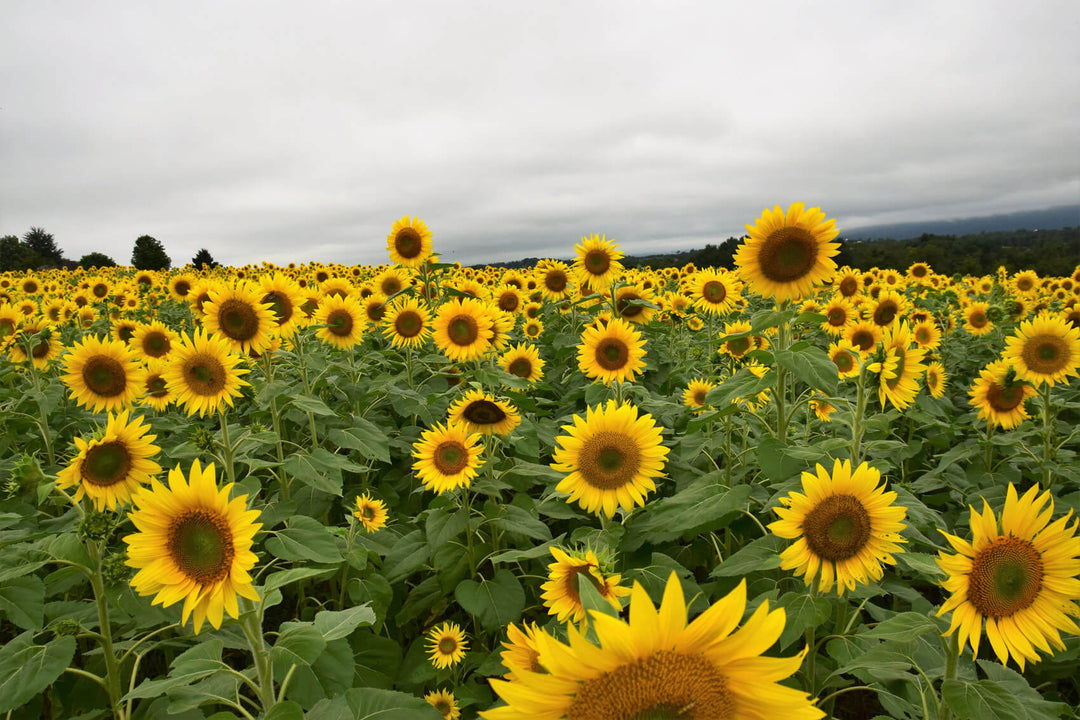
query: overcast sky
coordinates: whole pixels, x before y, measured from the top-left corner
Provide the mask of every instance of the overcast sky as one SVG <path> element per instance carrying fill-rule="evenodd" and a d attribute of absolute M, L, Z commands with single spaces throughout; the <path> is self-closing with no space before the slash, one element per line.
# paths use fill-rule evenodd
<path fill-rule="evenodd" d="M 72 260 L 96 250 L 128 264 L 136 236 L 153 234 L 179 266 L 205 246 L 220 262 L 386 262 L 386 237 L 394 220 L 409 213 L 427 221 L 442 258 L 470 263 L 536 256 L 569 257 L 583 234 L 604 233 L 630 254 L 689 248 L 743 234 L 764 207 L 801 200 L 820 207 L 843 228 L 885 222 L 974 216 L 1080 202 L 1080 1 L 874 2 L 435 2 L 145 2 L 4 0 L 0 30 L 0 234 L 24 234 L 32 225 L 46 228 Z"/>

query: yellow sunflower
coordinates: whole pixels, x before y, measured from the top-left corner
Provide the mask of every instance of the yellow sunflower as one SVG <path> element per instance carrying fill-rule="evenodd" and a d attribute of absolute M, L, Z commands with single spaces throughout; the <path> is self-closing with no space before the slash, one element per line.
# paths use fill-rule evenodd
<path fill-rule="evenodd" d="M 1037 272 L 1030 270 L 1026 270 L 1017 274 L 1012 281 L 1012 286 L 1016 293 L 1027 294 L 1036 290 L 1039 285 L 1039 278 Z"/>
<path fill-rule="evenodd" d="M 514 314 L 520 313 L 524 305 L 522 293 L 520 289 L 511 285 L 506 285 L 497 288 L 493 295 L 493 302 L 501 311 Z"/>
<path fill-rule="evenodd" d="M 828 349 L 828 356 L 837 368 L 838 377 L 842 379 L 855 376 L 859 374 L 860 366 L 860 361 L 857 348 L 846 340 L 840 340 L 831 344 Z"/>
<path fill-rule="evenodd" d="M 570 280 L 570 269 L 566 264 L 556 260 L 541 260 L 536 267 L 536 274 L 540 281 L 540 287 L 545 298 L 554 301 L 559 301 L 568 297 L 571 285 Z"/>
<path fill-rule="evenodd" d="M 718 352 L 736 358 L 740 358 L 756 348 L 755 337 L 750 335 L 734 338 L 728 338 L 732 335 L 737 335 L 750 332 L 752 328 L 750 323 L 746 321 L 727 322 L 719 337 L 723 338 Z"/>
<path fill-rule="evenodd" d="M 432 629 L 428 634 L 428 643 L 427 648 L 430 661 L 438 669 L 450 668 L 462 660 L 468 647 L 468 642 L 462 629 L 456 623 L 444 622 L 443 624 Z"/>
<path fill-rule="evenodd" d="M 408 272 L 402 268 L 392 267 L 381 272 L 372 279 L 376 293 L 386 298 L 392 296 L 411 285 L 412 279 Z"/>
<path fill-rule="evenodd" d="M 926 386 L 932 397 L 937 398 L 943 397 L 948 377 L 943 364 L 935 361 L 930 363 L 926 366 L 925 375 Z"/>
<path fill-rule="evenodd" d="M 846 327 L 842 336 L 864 356 L 870 353 L 881 340 L 882 336 L 882 331 L 880 327 L 869 321 L 859 321 Z"/>
<path fill-rule="evenodd" d="M 736 276 L 723 270 L 709 268 L 698 272 L 688 278 L 687 288 L 695 306 L 700 310 L 709 314 L 724 315 L 734 310 L 737 302 L 740 298 L 743 286 Z"/>
<path fill-rule="evenodd" d="M 616 315 L 620 318 L 635 325 L 644 325 L 650 323 L 658 310 L 650 305 L 656 305 L 655 294 L 651 290 L 635 285 L 625 285 L 615 290 L 615 303 Z"/>
<path fill-rule="evenodd" d="M 887 328 L 893 325 L 909 308 L 909 304 L 905 297 L 894 291 L 888 290 L 880 293 L 876 302 L 871 309 L 869 319 L 873 324 L 881 328 Z"/>
<path fill-rule="evenodd" d="M 629 512 L 637 505 L 644 506 L 646 495 L 656 489 L 654 479 L 661 476 L 669 449 L 661 445 L 661 429 L 649 414 L 639 415 L 637 408 L 627 402 L 619 406 L 612 400 L 597 408 L 589 407 L 585 418 L 574 414 L 573 425 L 561 426 L 567 434 L 558 436 L 551 467 L 559 472 L 568 474 L 557 485 L 557 490 L 568 495 L 567 502 L 576 502 L 586 511 L 613 517 L 618 506 Z"/>
<path fill-rule="evenodd" d="M 508 705 L 479 713 L 485 720 L 530 720 L 664 718 L 684 717 L 705 719 L 782 718 L 789 720 L 815 720 L 824 716 L 806 693 L 779 683 L 799 670 L 807 650 L 786 659 L 760 656 L 782 635 L 786 619 L 783 609 L 772 610 L 766 599 L 737 632 L 733 632 L 744 614 L 746 603 L 745 580 L 689 624 L 683 588 L 674 572 L 667 581 L 660 607 L 656 607 L 638 582 L 633 585 L 628 622 L 596 611 L 590 613 L 598 644 L 591 643 L 575 626 L 568 626 L 568 645 L 541 631 L 537 636 L 538 662 L 547 672 L 520 670 L 512 681 L 490 680 L 493 689 Z"/>
<path fill-rule="evenodd" d="M 753 226 L 746 226 L 749 236 L 737 250 L 734 258 L 738 274 L 756 294 L 779 301 L 794 300 L 810 295 L 814 286 L 830 280 L 838 267 L 831 257 L 839 253 L 839 243 L 830 242 L 838 235 L 834 220 L 825 221 L 825 213 L 816 207 L 806 210 L 803 202 L 795 202 L 785 212 L 777 204 L 772 211 L 765 209 Z"/>
<path fill-rule="evenodd" d="M 14 339 L 8 342 L 8 351 L 13 362 L 20 363 L 31 361 L 37 370 L 46 370 L 52 362 L 61 356 L 63 346 L 56 332 L 42 323 L 31 320 L 25 322 L 19 329 Z"/>
<path fill-rule="evenodd" d="M 907 323 L 903 322 L 886 329 L 882 339 L 882 349 L 886 355 L 892 355 L 896 361 L 895 373 L 890 375 L 882 372 L 879 384 L 879 399 L 883 410 L 887 400 L 895 407 L 902 410 L 912 403 L 919 390 L 917 378 L 925 372 L 925 367 L 922 363 L 925 351 L 917 347 L 911 347 L 910 329 Z"/>
<path fill-rule="evenodd" d="M 706 398 L 709 392 L 716 387 L 716 384 L 700 378 L 697 378 L 690 381 L 682 396 L 683 404 L 690 408 L 700 410 L 706 408 Z"/>
<path fill-rule="evenodd" d="M 510 348 L 500 356 L 499 363 L 503 370 L 509 374 L 522 378 L 531 383 L 538 382 L 542 377 L 545 363 L 540 357 L 538 347 L 522 343 Z"/>
<path fill-rule="evenodd" d="M 1026 661 L 1039 662 L 1039 651 L 1049 654 L 1066 648 L 1060 637 L 1061 631 L 1080 635 L 1080 629 L 1071 617 L 1080 617 L 1076 601 L 1080 596 L 1080 541 L 1076 534 L 1078 522 L 1069 523 L 1073 511 L 1051 523 L 1054 507 L 1050 491 L 1040 494 L 1036 485 L 1020 496 L 1010 482 L 1000 521 L 986 500 L 981 515 L 971 506 L 969 522 L 973 537 L 970 543 L 956 536 L 941 531 L 958 554 L 954 555 L 939 552 L 938 564 L 947 575 L 942 585 L 951 595 L 938 611 L 938 616 L 953 611 L 948 634 L 959 632 L 959 650 L 969 643 L 977 656 L 985 620 L 985 632 L 995 653 L 1004 665 L 1012 656 L 1023 671 Z"/>
<path fill-rule="evenodd" d="M 448 423 L 423 432 L 420 439 L 413 445 L 413 456 L 416 460 L 413 465 L 413 470 L 428 489 L 440 494 L 462 487 L 468 487 L 478 472 L 483 446 L 480 442 L 482 436 L 478 433 L 470 434 L 463 426 L 452 423 Z"/>
<path fill-rule="evenodd" d="M 425 306 L 420 303 L 416 298 L 403 298 L 392 303 L 383 319 L 383 334 L 389 339 L 394 347 L 403 348 L 420 347 L 431 334 L 430 314 Z"/>
<path fill-rule="evenodd" d="M 313 323 L 322 326 L 316 331 L 316 335 L 323 343 L 341 349 L 349 349 L 361 342 L 366 323 L 364 309 L 355 297 L 347 296 L 325 295 L 314 312 Z"/>
<path fill-rule="evenodd" d="M 1012 362 L 1020 379 L 1031 382 L 1037 387 L 1045 383 L 1051 386 L 1058 382 L 1065 382 L 1069 376 L 1076 376 L 1080 367 L 1080 329 L 1072 327 L 1060 317 L 1044 312 L 1032 320 L 1024 321 L 1012 336 L 1007 339 L 1003 357 Z"/>
<path fill-rule="evenodd" d="M 144 391 L 140 400 L 140 404 L 149 406 L 158 411 L 164 411 L 176 398 L 169 392 L 165 375 L 168 365 L 167 361 L 152 359 L 145 364 L 146 372 L 144 383 Z"/>
<path fill-rule="evenodd" d="M 533 339 L 539 338 L 544 329 L 544 324 L 540 319 L 537 318 L 533 319 L 529 319 L 523 326 L 523 332 L 526 337 Z"/>
<path fill-rule="evenodd" d="M 826 319 L 819 327 L 829 334 L 835 336 L 842 335 L 846 327 L 856 321 L 857 315 L 855 309 L 849 301 L 841 295 L 836 295 L 828 302 L 822 310 L 822 314 L 826 315 Z"/>
<path fill-rule="evenodd" d="M 827 400 L 812 398 L 809 401 L 810 408 L 814 413 L 817 418 L 823 422 L 830 422 L 830 415 L 837 410 Z"/>
<path fill-rule="evenodd" d="M 453 362 L 464 362 L 476 359 L 484 355 L 490 347 L 494 334 L 495 316 L 487 305 L 475 298 L 453 299 L 439 307 L 433 322 L 433 338 L 437 347 Z"/>
<path fill-rule="evenodd" d="M 387 237 L 387 249 L 391 261 L 406 268 L 417 268 L 423 265 L 433 251 L 432 237 L 433 233 L 419 217 L 412 217 L 406 215 L 394 222 L 390 233 Z"/>
<path fill-rule="evenodd" d="M 129 344 L 143 360 L 152 359 L 162 359 L 167 357 L 171 351 L 173 346 L 178 340 L 178 334 L 173 330 L 160 321 L 155 320 L 148 323 L 140 323 L 136 328 Z"/>
<path fill-rule="evenodd" d="M 273 320 L 273 333 L 281 337 L 291 337 L 303 323 L 305 316 L 301 309 L 304 302 L 304 295 L 298 284 L 290 277 L 281 273 L 265 274 L 259 279 L 259 291 L 261 295 L 261 302 L 269 305 Z"/>
<path fill-rule="evenodd" d="M 991 332 L 993 328 L 993 324 L 987 316 L 989 308 L 989 304 L 984 302 L 972 302 L 963 310 L 964 320 L 964 327 L 967 332 L 974 336 L 979 336 L 987 334 Z"/>
<path fill-rule="evenodd" d="M 357 498 L 357 508 L 352 515 L 359 520 L 366 532 L 373 533 L 386 525 L 388 514 L 385 502 L 373 498 L 366 492 Z"/>
<path fill-rule="evenodd" d="M 209 336 L 201 329 L 193 336 L 183 335 L 179 346 L 174 349 L 170 362 L 163 374 L 168 392 L 175 397 L 177 403 L 184 406 L 189 416 L 198 413 L 201 417 L 217 412 L 226 404 L 232 406 L 234 398 L 241 396 L 241 387 L 249 385 L 240 377 L 250 371 L 240 366 L 243 356 L 230 352 L 230 344 L 219 335 Z"/>
<path fill-rule="evenodd" d="M 128 566 L 139 569 L 130 583 L 140 596 L 155 594 L 153 603 L 168 607 L 183 599 L 182 624 L 193 616 L 194 630 L 197 635 L 206 619 L 215 629 L 220 627 L 225 612 L 239 619 L 238 594 L 254 601 L 260 600 L 249 573 L 258 560 L 251 550 L 253 536 L 261 527 L 258 510 L 247 510 L 245 494 L 229 500 L 232 483 L 218 490 L 213 463 L 204 469 L 194 460 L 188 481 L 179 465 L 169 472 L 169 488 L 154 479 L 150 488 L 140 488 L 132 498 L 136 509 L 128 515 L 138 532 L 123 538 L 128 545 Z"/>
<path fill-rule="evenodd" d="M 931 319 L 925 319 L 917 322 L 914 326 L 912 332 L 912 337 L 916 345 L 921 348 L 927 350 L 932 350 L 938 347 L 941 341 L 941 332 L 936 323 Z"/>
<path fill-rule="evenodd" d="M 437 710 L 445 720 L 457 720 L 461 717 L 461 713 L 456 701 L 456 699 L 452 692 L 444 689 L 440 689 L 427 694 L 423 697 L 429 704 Z"/>
<path fill-rule="evenodd" d="M 574 247 L 577 254 L 574 267 L 580 285 L 597 292 L 604 292 L 613 284 L 623 270 L 623 265 L 618 261 L 625 256 L 618 248 L 617 243 L 607 241 L 605 236 L 594 234 L 590 238 L 582 237 L 581 242 Z"/>
<path fill-rule="evenodd" d="M 521 423 L 521 415 L 511 403 L 494 397 L 479 389 L 472 389 L 448 408 L 448 419 L 450 423 L 460 425 L 469 433 L 508 435 Z"/>
<path fill-rule="evenodd" d="M 508 670 L 503 676 L 509 680 L 514 680 L 517 671 L 524 670 L 532 672 L 544 672 L 538 661 L 538 651 L 536 645 L 536 636 L 543 631 L 534 623 L 523 623 L 521 629 L 511 622 L 507 628 L 507 641 L 501 643 L 505 649 L 501 652 L 501 663 Z"/>
<path fill-rule="evenodd" d="M 630 594 L 628 589 L 620 586 L 621 575 L 615 574 L 604 575 L 600 568 L 600 562 L 594 551 L 587 549 L 572 554 L 552 545 L 549 550 L 556 561 L 548 565 L 548 579 L 541 587 L 543 592 L 541 598 L 549 613 L 560 622 L 580 623 L 587 616 L 580 595 L 580 583 L 586 581 L 592 584 L 599 594 L 617 610 L 623 609 L 619 599 Z"/>
<path fill-rule="evenodd" d="M 203 325 L 210 334 L 222 337 L 233 351 L 262 353 L 270 347 L 271 341 L 270 333 L 276 325 L 275 316 L 270 302 L 263 302 L 264 293 L 243 281 L 232 286 L 221 286 L 209 291 L 210 299 L 203 307 Z"/>
<path fill-rule="evenodd" d="M 616 318 L 606 323 L 598 322 L 592 327 L 586 327 L 581 336 L 581 343 L 578 347 L 578 361 L 580 370 L 588 377 L 605 383 L 633 381 L 636 375 L 644 369 L 645 341 L 640 333 L 624 320 Z"/>
<path fill-rule="evenodd" d="M 89 408 L 93 412 L 107 411 L 111 412 L 129 408 L 143 391 L 145 371 L 127 345 L 119 341 L 105 341 L 92 336 L 75 343 L 64 359 L 65 372 L 62 378 L 78 405 Z"/>
<path fill-rule="evenodd" d="M 904 552 L 898 543 L 907 542 L 898 534 L 904 529 L 905 507 L 892 504 L 897 496 L 895 492 L 885 492 L 879 471 L 864 462 L 853 471 L 849 460 L 836 459 L 831 475 L 820 463 L 816 467 L 816 473 L 802 472 L 802 493 L 793 492 L 781 499 L 782 506 L 774 509 L 781 519 L 770 524 L 769 529 L 778 537 L 797 541 L 781 553 L 781 569 L 793 570 L 809 586 L 817 577 L 819 592 L 828 593 L 835 583 L 838 594 L 855 589 L 856 583 L 878 582 L 883 576 L 882 563 L 895 564 L 892 553 Z"/>
<path fill-rule="evenodd" d="M 970 390 L 970 404 L 978 410 L 978 417 L 986 421 L 989 426 L 1013 429 L 1029 417 L 1024 405 L 1026 400 L 1037 395 L 1037 390 L 1029 384 L 1017 378 L 1017 374 L 1010 363 L 1005 360 L 998 360 L 990 363 L 982 370 Z"/>
<path fill-rule="evenodd" d="M 8 345 L 14 341 L 23 318 L 13 306 L 7 303 L 0 303 L 0 352 L 2 352 Z"/>
<path fill-rule="evenodd" d="M 161 471 L 161 467 L 150 459 L 160 451 L 160 447 L 150 443 L 157 437 L 146 433 L 151 429 L 142 418 L 134 417 L 129 423 L 129 411 L 125 410 L 118 415 L 110 415 L 104 432 L 88 440 L 78 437 L 73 440 L 78 452 L 69 465 L 57 474 L 57 485 L 64 489 L 76 487 L 75 503 L 88 496 L 98 510 L 115 510 L 117 506 L 129 503 L 133 493 Z"/>
<path fill-rule="evenodd" d="M 195 283 L 194 276 L 188 273 L 181 273 L 174 276 L 169 280 L 168 289 L 170 296 L 177 301 L 183 301 L 192 289 Z M 102 298 L 107 296 L 109 291 L 107 283 L 103 295 L 98 295 L 96 291 L 93 293 L 97 297 Z"/>
<path fill-rule="evenodd" d="M 840 269 L 835 279 L 835 286 L 838 293 L 845 298 L 851 298 L 859 293 L 862 287 L 862 273 L 855 269 L 846 266 Z"/>

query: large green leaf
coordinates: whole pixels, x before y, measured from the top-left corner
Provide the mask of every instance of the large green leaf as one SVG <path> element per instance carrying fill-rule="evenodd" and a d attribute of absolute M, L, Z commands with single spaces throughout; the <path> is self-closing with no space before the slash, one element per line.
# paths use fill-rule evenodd
<path fill-rule="evenodd" d="M 282 678 L 293 664 L 302 665 L 311 665 L 321 654 L 326 646 L 326 641 L 320 631 L 314 627 L 312 623 L 298 623 L 288 622 L 282 624 L 280 633 L 270 652 L 270 657 L 274 664 L 275 674 Z"/>
<path fill-rule="evenodd" d="M 995 682 L 987 680 L 972 682 L 957 680 L 946 680 L 942 687 L 942 695 L 949 709 L 960 720 L 1021 720 L 1029 717 L 1023 705 L 1010 690 Z"/>
<path fill-rule="evenodd" d="M 914 612 L 904 612 L 887 619 L 868 630 L 860 630 L 859 635 L 870 639 L 893 640 L 902 642 L 910 640 L 927 633 L 940 632 L 939 627 L 927 616 Z"/>
<path fill-rule="evenodd" d="M 491 580 L 481 579 L 480 583 L 472 580 L 463 580 L 455 589 L 455 599 L 465 610 L 478 619 L 485 629 L 496 631 L 510 623 L 518 620 L 525 606 L 525 592 L 515 575 L 507 569 L 499 569 Z"/>
<path fill-rule="evenodd" d="M 633 550 L 645 542 L 655 542 L 669 541 L 684 536 L 692 536 L 724 527 L 744 508 L 750 496 L 752 488 L 748 485 L 740 485 L 730 488 L 719 485 L 712 476 L 708 476 L 672 496 L 650 504 L 632 522 L 632 533 L 624 543 L 624 549 Z"/>
<path fill-rule="evenodd" d="M 364 418 L 354 417 L 350 428 L 331 430 L 328 437 L 330 441 L 340 447 L 358 451 L 365 459 L 378 461 L 389 464 L 391 462 L 389 438 L 385 431 Z"/>
<path fill-rule="evenodd" d="M 33 631 L 27 631 L 7 642 L 0 649 L 0 712 L 9 712 L 25 704 L 50 685 L 62 674 L 73 658 L 76 645 L 75 638 L 68 636 L 59 637 L 43 645 L 33 644 Z"/>
<path fill-rule="evenodd" d="M 837 368 L 825 351 L 816 346 L 807 346 L 796 351 L 790 350 L 777 350 L 774 354 L 776 361 L 795 376 L 813 388 L 831 396 L 836 394 L 838 386 L 838 377 Z"/>
<path fill-rule="evenodd" d="M 0 587 L 0 613 L 4 614 L 14 624 L 22 629 L 31 630 L 41 629 L 43 621 L 45 586 L 42 580 L 36 576 L 31 574 L 6 580 Z"/>
<path fill-rule="evenodd" d="M 273 537 L 266 540 L 266 548 L 274 555 L 285 560 L 296 561 L 310 560 L 314 562 L 331 564 L 341 562 L 343 558 L 337 545 L 336 538 L 321 524 L 312 518 L 302 515 L 296 515 L 289 520 L 286 528 L 276 531 Z"/>
<path fill-rule="evenodd" d="M 306 720 L 441 720 L 441 714 L 422 698 L 416 696 L 394 691 L 367 687 L 352 689 L 332 699 L 319 702 L 305 716 Z"/>
<path fill-rule="evenodd" d="M 711 577 L 735 577 L 748 574 L 755 571 L 766 570 L 779 567 L 781 561 L 778 554 L 787 542 L 771 534 L 757 539 L 748 544 L 721 562 L 711 573 Z"/>
<path fill-rule="evenodd" d="M 326 642 L 346 637 L 352 633 L 357 627 L 372 625 L 375 621 L 375 614 L 369 606 L 361 605 L 341 611 L 322 611 L 316 614 L 313 622 L 315 629 L 319 631 Z"/>

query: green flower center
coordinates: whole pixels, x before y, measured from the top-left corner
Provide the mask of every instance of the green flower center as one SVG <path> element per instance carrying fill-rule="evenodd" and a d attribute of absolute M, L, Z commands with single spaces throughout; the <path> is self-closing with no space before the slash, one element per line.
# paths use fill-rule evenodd
<path fill-rule="evenodd" d="M 113 397 L 124 392 L 127 385 L 127 377 L 123 365 L 115 359 L 107 356 L 97 356 L 90 359 L 84 366 L 82 370 L 82 378 L 87 388 L 98 396 L 105 397 Z"/>
<path fill-rule="evenodd" d="M 112 485 L 122 481 L 127 477 L 131 469 L 131 457 L 125 444 L 119 441 L 110 441 L 89 448 L 80 468 L 82 480 L 90 484 L 103 487 Z"/>
<path fill-rule="evenodd" d="M 169 554 L 180 570 L 190 579 L 203 586 L 211 585 L 224 579 L 230 571 L 235 554 L 232 533 L 226 518 L 214 511 L 198 508 L 185 512 L 173 520 L 167 533 Z"/>

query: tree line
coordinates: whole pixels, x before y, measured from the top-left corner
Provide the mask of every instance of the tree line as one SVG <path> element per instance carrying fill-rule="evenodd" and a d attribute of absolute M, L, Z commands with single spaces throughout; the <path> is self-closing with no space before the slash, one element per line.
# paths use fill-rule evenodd
<path fill-rule="evenodd" d="M 27 271 L 51 268 L 93 268 L 113 267 L 119 265 L 112 257 L 100 252 L 87 253 L 77 261 L 67 259 L 52 234 L 39 227 L 33 227 L 20 238 L 16 235 L 0 236 L 0 272 L 11 271 Z M 138 270 L 166 270 L 172 267 L 172 261 L 161 242 L 150 235 L 142 235 L 135 240 L 130 264 Z M 207 265 L 214 268 L 219 265 L 208 250 L 203 248 L 192 258 L 191 264 L 197 268 Z"/>

